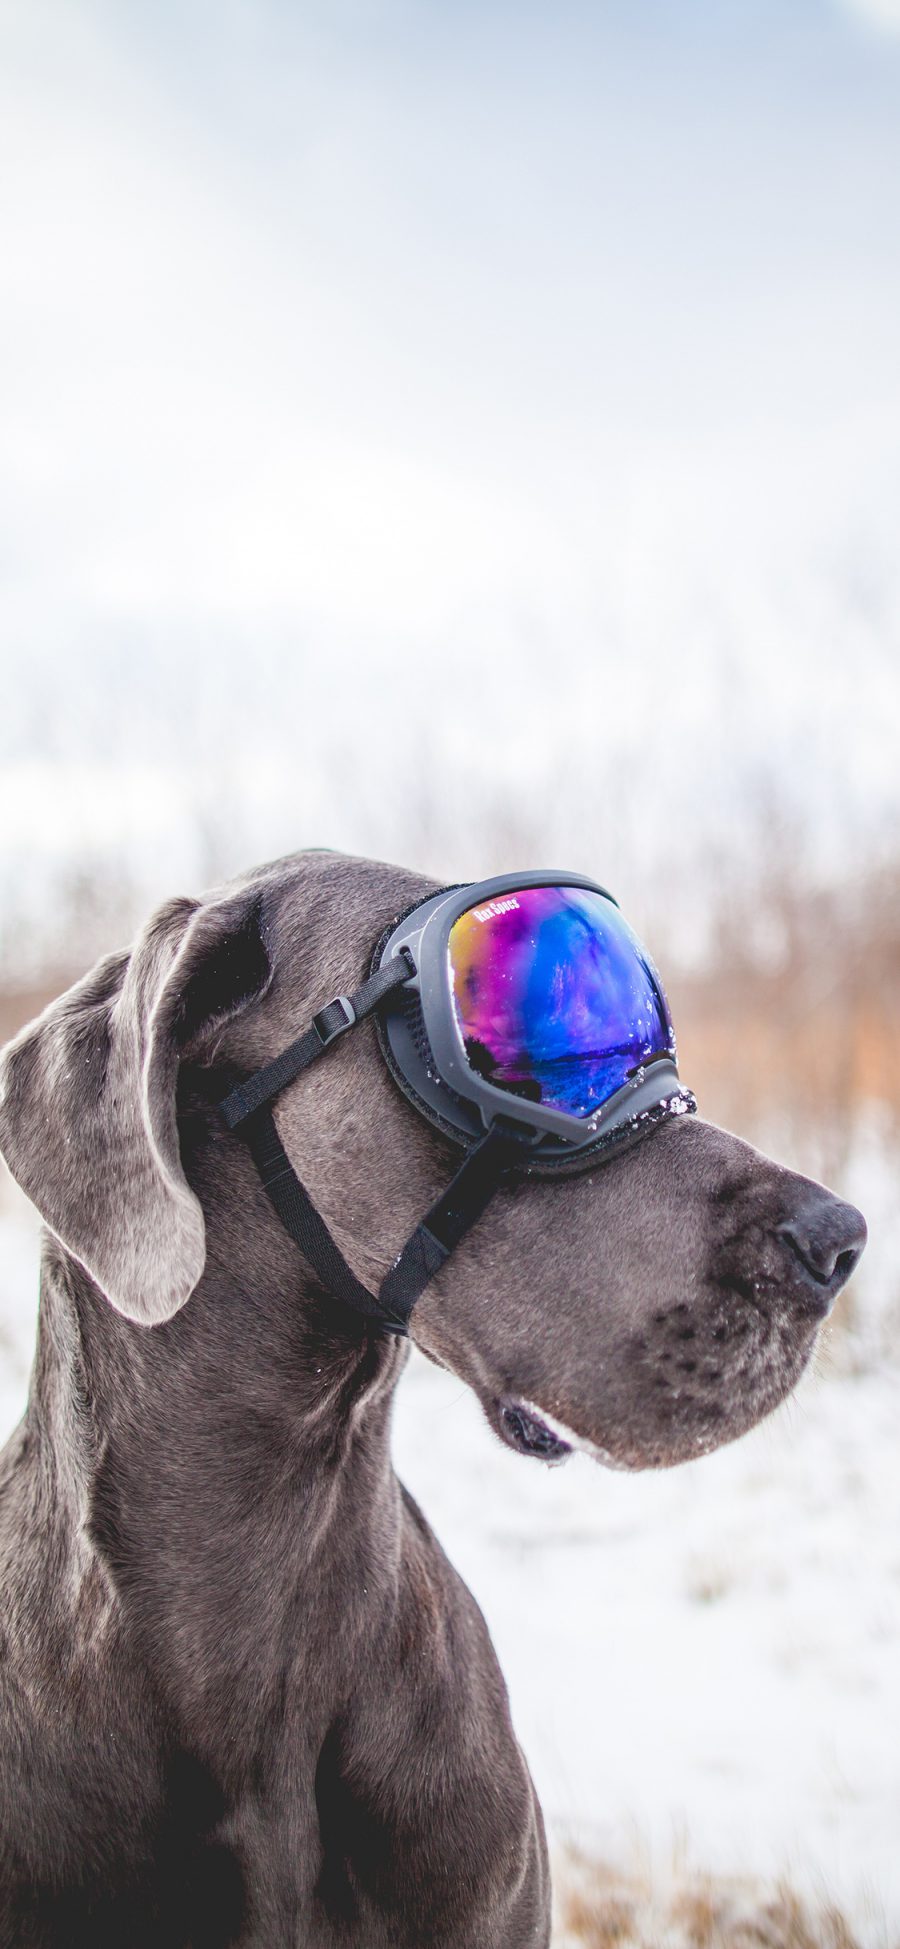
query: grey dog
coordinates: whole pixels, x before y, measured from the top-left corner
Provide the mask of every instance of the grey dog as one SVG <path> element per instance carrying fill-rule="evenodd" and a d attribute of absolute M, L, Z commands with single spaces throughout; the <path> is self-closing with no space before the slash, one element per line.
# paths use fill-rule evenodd
<path fill-rule="evenodd" d="M 355 859 L 310 852 L 278 861 L 201 900 L 176 899 L 156 913 L 131 951 L 108 957 L 10 1044 L 3 1058 L 0 1139 L 11 1169 L 45 1219 L 37 1353 L 27 1414 L 0 1459 L 0 1945 L 98 1949 L 547 1949 L 550 1888 L 542 1820 L 484 1621 L 390 1464 L 390 1402 L 405 1359 L 404 1343 L 373 1334 L 321 1288 L 272 1210 L 244 1144 L 224 1127 L 215 1106 L 229 1082 L 260 1067 L 297 1035 L 324 1000 L 361 980 L 373 942 L 398 912 L 435 889 L 418 875 Z M 714 1126 L 680 1118 L 586 1175 L 510 1182 L 417 1305 L 411 1321 L 416 1344 L 471 1385 L 496 1431 L 511 1442 L 536 1416 L 616 1464 L 634 1469 L 680 1463 L 741 1434 L 781 1401 L 805 1367 L 821 1323 L 865 1242 L 860 1213 Z M 280 1137 L 355 1273 L 373 1289 L 459 1156 L 395 1089 L 367 1025 L 278 1100 Z"/>

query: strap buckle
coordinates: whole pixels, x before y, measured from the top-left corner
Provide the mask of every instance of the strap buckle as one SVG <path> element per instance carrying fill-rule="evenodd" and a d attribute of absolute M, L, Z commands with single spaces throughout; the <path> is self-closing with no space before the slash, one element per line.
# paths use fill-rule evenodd
<path fill-rule="evenodd" d="M 326 1048 L 341 1035 L 351 1028 L 357 1021 L 356 1011 L 347 995 L 340 995 L 320 1010 L 312 1019 L 311 1025 L 319 1039 L 322 1049 Z M 342 1010 L 344 1019 L 335 1021 L 329 1019 L 336 1008 Z"/>

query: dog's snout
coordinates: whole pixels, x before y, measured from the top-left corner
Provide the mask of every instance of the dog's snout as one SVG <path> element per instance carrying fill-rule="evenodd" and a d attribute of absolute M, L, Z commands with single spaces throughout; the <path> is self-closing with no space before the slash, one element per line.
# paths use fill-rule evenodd
<path fill-rule="evenodd" d="M 855 1269 L 866 1244 L 867 1228 L 862 1213 L 823 1190 L 810 1197 L 797 1212 L 778 1226 L 778 1232 L 810 1280 L 830 1306 Z"/>

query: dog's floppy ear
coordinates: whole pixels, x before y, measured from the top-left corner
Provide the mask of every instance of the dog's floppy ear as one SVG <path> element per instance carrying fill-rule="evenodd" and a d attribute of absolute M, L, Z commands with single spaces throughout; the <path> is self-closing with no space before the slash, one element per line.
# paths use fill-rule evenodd
<path fill-rule="evenodd" d="M 0 1056 L 0 1146 L 13 1174 L 45 1221 L 123 1315 L 147 1325 L 167 1320 L 183 1305 L 196 1285 L 206 1260 L 203 1212 L 182 1171 L 176 1115 L 178 1063 L 185 1049 L 237 1013 L 265 990 L 271 977 L 258 887 L 202 904 L 186 900 L 171 902 L 154 916 L 130 953 L 109 956 L 22 1032 Z"/>

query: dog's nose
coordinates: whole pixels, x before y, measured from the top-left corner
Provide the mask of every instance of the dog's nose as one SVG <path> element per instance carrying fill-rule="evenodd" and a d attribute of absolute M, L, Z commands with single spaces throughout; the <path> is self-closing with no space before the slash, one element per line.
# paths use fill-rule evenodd
<path fill-rule="evenodd" d="M 811 1194 L 794 1214 L 777 1228 L 779 1234 L 801 1265 L 813 1286 L 818 1289 L 823 1312 L 827 1312 L 853 1272 L 863 1252 L 867 1238 L 866 1222 L 859 1210 L 822 1189 Z"/>

